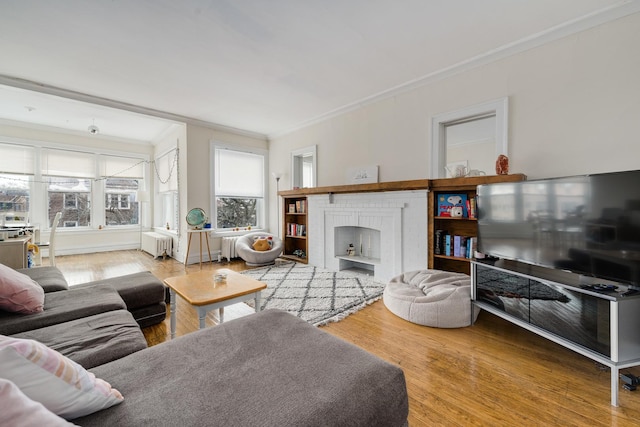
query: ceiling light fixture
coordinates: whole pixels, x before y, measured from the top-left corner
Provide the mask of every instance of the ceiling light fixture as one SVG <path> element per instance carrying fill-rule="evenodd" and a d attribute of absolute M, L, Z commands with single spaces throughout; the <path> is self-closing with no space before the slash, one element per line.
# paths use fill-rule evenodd
<path fill-rule="evenodd" d="M 99 133 L 99 129 L 95 124 L 95 120 L 93 120 L 93 124 L 88 127 L 88 131 L 93 135 L 95 135 Z"/>

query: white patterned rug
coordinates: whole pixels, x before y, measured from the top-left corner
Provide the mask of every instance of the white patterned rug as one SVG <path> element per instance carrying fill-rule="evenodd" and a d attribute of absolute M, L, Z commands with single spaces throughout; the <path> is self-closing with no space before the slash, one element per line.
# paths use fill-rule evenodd
<path fill-rule="evenodd" d="M 365 274 L 346 271 L 335 272 L 295 262 L 289 262 L 274 266 L 269 266 L 240 272 L 266 284 L 268 288 L 262 291 L 261 310 L 276 308 L 291 313 L 316 326 L 338 321 L 381 298 L 386 284 L 373 281 L 372 277 Z M 253 306 L 252 300 L 249 305 Z"/>

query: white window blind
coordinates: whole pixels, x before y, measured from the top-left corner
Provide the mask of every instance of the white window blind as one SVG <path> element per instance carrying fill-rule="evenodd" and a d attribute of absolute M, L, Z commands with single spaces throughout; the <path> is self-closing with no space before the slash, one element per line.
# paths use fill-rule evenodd
<path fill-rule="evenodd" d="M 0 144 L 0 172 L 5 173 L 12 173 L 29 175 L 33 175 L 35 171 L 34 164 L 34 149 L 31 147 L 9 144 Z"/>
<path fill-rule="evenodd" d="M 140 179 L 144 178 L 144 163 L 141 159 L 126 157 L 103 155 L 101 157 L 101 177 L 107 177 Z"/>
<path fill-rule="evenodd" d="M 95 156 L 96 155 L 74 151 L 58 150 L 45 149 L 42 153 L 42 163 L 43 175 L 52 176 L 76 177 L 89 178 L 94 178 L 96 169 Z"/>
<path fill-rule="evenodd" d="M 178 191 L 178 174 L 177 161 L 176 150 L 174 149 L 155 159 L 155 167 L 158 180 L 158 192 Z"/>
<path fill-rule="evenodd" d="M 264 157 L 261 155 L 219 148 L 216 149 L 215 180 L 215 193 L 217 197 L 233 196 L 234 197 L 252 197 L 259 198 L 263 197 L 264 185 Z"/>

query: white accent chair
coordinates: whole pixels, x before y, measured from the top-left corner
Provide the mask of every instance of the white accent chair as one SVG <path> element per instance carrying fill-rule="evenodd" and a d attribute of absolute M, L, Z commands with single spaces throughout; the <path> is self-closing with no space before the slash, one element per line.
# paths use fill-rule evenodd
<path fill-rule="evenodd" d="M 249 266 L 260 266 L 275 264 L 275 259 L 279 257 L 283 251 L 284 245 L 282 240 L 278 237 L 269 233 L 259 232 L 245 234 L 237 240 L 235 248 L 237 255 L 241 257 L 246 263 Z M 260 237 L 270 237 L 273 243 L 271 249 L 264 251 L 255 251 L 252 246 L 255 240 Z"/>

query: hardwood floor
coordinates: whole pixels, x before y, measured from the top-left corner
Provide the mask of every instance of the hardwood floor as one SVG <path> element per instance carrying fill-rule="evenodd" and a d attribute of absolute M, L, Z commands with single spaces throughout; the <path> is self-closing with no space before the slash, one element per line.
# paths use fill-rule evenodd
<path fill-rule="evenodd" d="M 390 313 L 380 301 L 339 322 L 321 328 L 325 331 L 355 344 L 402 368 L 405 373 L 410 401 L 409 425 L 414 426 L 626 426 L 638 426 L 640 421 L 640 391 L 632 392 L 620 389 L 620 407 L 610 407 L 610 380 L 609 371 L 590 360 L 483 311 L 474 326 L 460 329 L 440 329 L 424 327 L 409 323 Z M 200 270 L 197 264 L 187 268 L 172 259 L 154 260 L 147 254 L 136 251 L 120 251 L 107 253 L 56 257 L 57 264 L 70 284 L 74 284 L 148 270 L 161 279 Z M 197 319 L 194 311 L 178 299 L 178 316 L 177 335 L 183 335 L 197 329 Z M 162 324 L 145 329 L 145 335 L 151 346 L 166 341 L 169 328 L 169 318 Z M 247 269 L 243 262 L 203 264 L 204 269 L 230 268 L 238 271 Z M 225 310 L 225 320 L 251 313 L 249 308 L 241 304 Z M 209 327 L 218 321 L 211 313 L 206 320 Z M 631 369 L 632 374 L 639 375 L 638 369 Z"/>

